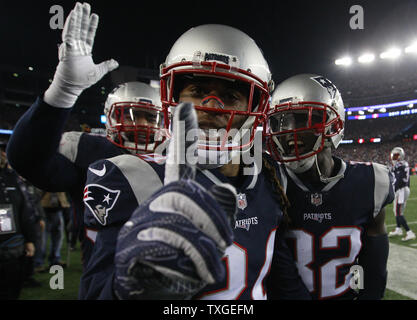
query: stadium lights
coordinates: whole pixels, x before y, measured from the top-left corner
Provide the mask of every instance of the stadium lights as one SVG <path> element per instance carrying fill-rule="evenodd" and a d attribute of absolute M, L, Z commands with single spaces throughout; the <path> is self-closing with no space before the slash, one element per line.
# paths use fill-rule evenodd
<path fill-rule="evenodd" d="M 35 69 L 33 67 L 29 66 L 28 69 L 29 71 L 33 71 Z"/>
<path fill-rule="evenodd" d="M 105 124 L 107 121 L 107 119 L 105 115 L 101 115 L 100 118 L 101 123 Z"/>
<path fill-rule="evenodd" d="M 352 64 L 352 59 L 349 57 L 345 57 L 335 60 L 335 64 L 338 65 L 348 66 Z"/>
<path fill-rule="evenodd" d="M 380 56 L 381 59 L 397 59 L 401 54 L 401 50 L 397 48 L 392 48 L 386 51 L 381 53 Z"/>
<path fill-rule="evenodd" d="M 358 61 L 359 63 L 363 63 L 364 64 L 373 62 L 375 58 L 374 54 L 368 53 L 361 55 L 358 59 Z"/>
<path fill-rule="evenodd" d="M 414 105 L 415 104 L 411 103 L 406 106 L 411 109 L 412 107 L 413 109 Z"/>
<path fill-rule="evenodd" d="M 409 46 L 405 48 L 405 53 L 417 53 L 417 41 L 415 42 Z"/>
<path fill-rule="evenodd" d="M 361 115 L 364 115 L 364 111 L 361 110 L 357 112 Z"/>
<path fill-rule="evenodd" d="M 380 59 L 387 60 L 394 60 L 400 57 L 403 54 L 403 48 L 393 47 L 379 54 Z M 375 60 L 375 56 L 372 52 L 367 52 L 358 57 L 357 61 L 362 64 L 369 64 Z M 335 60 L 334 63 L 337 65 L 345 66 L 349 66 L 353 63 L 353 59 L 349 56 L 345 56 Z M 404 49 L 405 54 L 412 54 L 417 55 L 417 40 L 412 43 Z"/>

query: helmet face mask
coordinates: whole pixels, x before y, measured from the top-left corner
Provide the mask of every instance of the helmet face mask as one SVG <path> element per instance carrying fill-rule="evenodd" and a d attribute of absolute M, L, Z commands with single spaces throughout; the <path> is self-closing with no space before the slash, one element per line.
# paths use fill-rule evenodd
<path fill-rule="evenodd" d="M 269 150 L 274 157 L 281 162 L 288 162 L 302 160 L 314 156 L 323 150 L 328 140 L 338 134 L 343 128 L 343 123 L 340 118 L 335 109 L 331 106 L 315 102 L 301 102 L 299 103 L 287 103 L 275 106 L 267 113 L 268 121 L 267 125 Z"/>
<path fill-rule="evenodd" d="M 112 105 L 109 111 L 108 118 L 108 126 L 107 133 L 109 137 L 112 137 L 112 142 L 120 147 L 127 149 L 136 153 L 142 153 L 153 152 L 162 141 L 161 131 L 164 125 L 164 114 L 161 107 L 155 106 L 149 103 L 141 102 L 136 103 L 120 102 Z"/>
<path fill-rule="evenodd" d="M 161 99 L 163 106 L 167 108 L 174 107 L 181 101 L 187 101 L 180 98 L 180 93 L 188 84 L 209 82 L 216 80 L 223 83 L 225 87 L 232 87 L 245 92 L 246 104 L 243 108 L 237 108 L 227 99 L 227 94 L 219 93 L 202 92 L 199 96 L 195 96 L 193 102 L 199 118 L 199 126 L 204 130 L 215 129 L 222 131 L 221 137 L 214 135 L 215 138 L 199 138 L 199 149 L 218 151 L 242 151 L 249 150 L 253 143 L 257 126 L 264 121 L 269 95 L 269 91 L 272 85 L 271 75 L 267 64 L 260 50 L 251 38 L 242 32 L 231 27 L 220 25 L 203 25 L 189 30 L 178 39 L 172 48 L 165 62 L 161 67 Z M 210 118 L 223 118 L 221 127 L 213 123 L 211 128 L 208 120 L 205 126 L 204 119 Z"/>
<path fill-rule="evenodd" d="M 290 78 L 281 83 L 273 94 L 264 129 L 267 147 L 270 153 L 276 160 L 290 165 L 293 170 L 297 172 L 297 166 L 302 167 L 304 171 L 310 168 L 316 155 L 323 151 L 325 147 L 337 148 L 343 136 L 344 128 L 344 106 L 339 91 L 330 81 L 320 76 L 308 74 L 302 74 Z"/>
<path fill-rule="evenodd" d="M 118 147 L 123 148 L 134 154 L 151 153 L 155 151 L 156 147 L 166 140 L 167 133 L 168 112 L 160 106 L 160 96 L 158 90 L 151 87 L 145 83 L 135 82 L 127 82 L 115 88 L 109 95 L 106 101 L 104 110 L 107 118 L 106 125 L 107 138 Z"/>
<path fill-rule="evenodd" d="M 244 109 L 234 108 L 229 99 L 224 96 L 210 96 L 209 94 L 200 96 L 201 104 L 194 107 L 200 116 L 202 111 L 215 117 L 219 114 L 227 115 L 227 121 L 222 128 L 217 128 L 213 127 L 213 129 L 225 129 L 225 134 L 223 142 L 214 147 L 213 145 L 199 146 L 208 150 L 244 150 L 249 147 L 253 141 L 257 126 L 263 121 L 269 96 L 268 90 L 254 82 L 249 82 L 244 78 L 228 74 L 228 78 L 222 73 L 203 70 L 190 69 L 186 71 L 182 70 L 165 73 L 161 76 L 161 82 L 162 102 L 164 106 L 175 107 L 180 101 L 179 93 L 183 88 L 185 75 L 191 81 L 201 82 L 201 79 L 207 79 L 212 78 L 222 81 L 229 82 L 236 87 L 246 91 L 247 104 Z M 246 144 L 227 144 L 226 136 L 231 136 L 231 129 L 244 129 L 249 130 L 249 138 Z M 211 98 L 218 100 L 217 107 L 210 107 L 207 102 Z M 205 64 L 215 65 L 217 62 L 210 62 Z M 240 126 L 236 128 L 235 122 L 240 122 Z M 220 70 L 217 66 L 214 70 Z M 235 121 L 239 119 L 242 121 Z"/>

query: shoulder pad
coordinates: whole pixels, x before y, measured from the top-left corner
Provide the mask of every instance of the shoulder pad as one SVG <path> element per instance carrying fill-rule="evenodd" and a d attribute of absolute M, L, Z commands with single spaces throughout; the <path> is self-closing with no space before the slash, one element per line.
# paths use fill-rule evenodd
<path fill-rule="evenodd" d="M 405 167 L 409 167 L 409 165 L 407 161 L 403 160 L 401 161 L 401 165 Z"/>
<path fill-rule="evenodd" d="M 76 159 L 78 151 L 78 147 L 81 136 L 84 132 L 77 132 L 74 131 L 70 132 L 66 132 L 62 135 L 59 147 L 58 152 L 67 158 L 72 162 L 74 163 Z"/>
<path fill-rule="evenodd" d="M 125 154 L 108 159 L 111 162 L 121 171 L 131 187 L 139 204 L 141 204 L 147 200 L 155 191 L 160 189 L 163 185 L 160 175 L 158 175 L 158 169 L 162 169 L 162 166 L 159 166 L 154 163 L 151 164 L 144 160 L 134 155 Z"/>
<path fill-rule="evenodd" d="M 387 204 L 393 201 L 393 197 L 394 192 L 393 188 L 392 177 L 387 166 L 377 163 L 372 163 L 374 174 L 375 179 L 374 196 L 374 217 L 376 217 L 383 207 Z"/>

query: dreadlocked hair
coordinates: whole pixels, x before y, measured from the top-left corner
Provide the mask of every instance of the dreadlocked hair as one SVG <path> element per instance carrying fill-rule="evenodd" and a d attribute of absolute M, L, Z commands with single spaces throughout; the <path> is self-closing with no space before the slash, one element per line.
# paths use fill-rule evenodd
<path fill-rule="evenodd" d="M 289 218 L 287 210 L 291 205 L 289 200 L 285 193 L 285 192 L 277 175 L 276 168 L 270 161 L 272 161 L 264 153 L 263 158 L 263 166 L 267 171 L 265 175 L 272 186 L 272 190 L 278 202 L 280 203 L 281 209 L 283 213 L 282 228 L 285 229 L 289 226 L 290 222 L 290 218 Z"/>

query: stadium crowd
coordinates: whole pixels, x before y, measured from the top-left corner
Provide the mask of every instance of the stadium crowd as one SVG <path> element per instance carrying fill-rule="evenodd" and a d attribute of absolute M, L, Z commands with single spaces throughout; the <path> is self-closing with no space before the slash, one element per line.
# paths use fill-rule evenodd
<path fill-rule="evenodd" d="M 417 98 L 417 80 L 415 76 L 416 68 L 414 64 L 403 63 L 405 64 L 387 65 L 382 66 L 376 70 L 371 69 L 337 70 L 332 70 L 333 75 L 329 75 L 335 84 L 339 89 L 344 99 L 345 106 L 350 107 L 374 105 L 383 104 L 391 102 L 408 100 Z M 377 81 L 377 79 L 383 79 L 383 81 Z"/>
<path fill-rule="evenodd" d="M 380 138 L 385 141 L 391 141 L 402 135 L 407 134 L 409 130 L 413 130 L 417 119 L 416 115 L 406 115 L 408 116 L 391 117 L 362 120 L 348 120 L 345 124 L 345 133 L 344 140 L 357 139 L 363 139 Z"/>
<path fill-rule="evenodd" d="M 388 165 L 389 163 L 389 155 L 391 150 L 395 147 L 399 146 L 403 148 L 405 152 L 405 160 L 409 163 L 411 168 L 414 168 L 417 163 L 417 142 L 415 141 L 404 142 L 398 141 L 393 141 L 385 143 L 365 144 L 360 144 L 350 145 L 346 144 L 339 147 L 335 153 L 338 156 L 348 161 L 370 162 L 370 161 Z"/>

